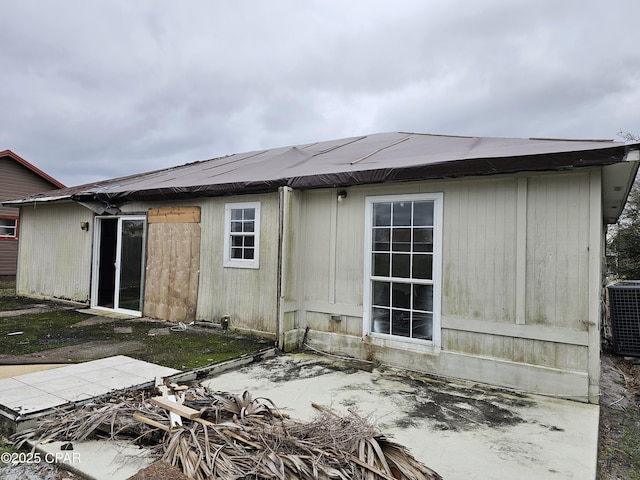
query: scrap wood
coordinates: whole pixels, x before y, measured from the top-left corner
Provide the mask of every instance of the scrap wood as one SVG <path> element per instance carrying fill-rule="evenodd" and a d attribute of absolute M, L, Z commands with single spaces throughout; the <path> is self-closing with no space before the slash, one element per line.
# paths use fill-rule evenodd
<path fill-rule="evenodd" d="M 200 417 L 201 413 L 200 411 L 183 405 L 171 400 L 168 398 L 160 396 L 149 399 L 154 404 L 164 408 L 185 418 L 192 420 L 195 418 Z"/>
<path fill-rule="evenodd" d="M 171 427 L 163 424 L 154 420 L 148 418 L 138 413 L 134 413 L 133 418 L 138 421 L 142 422 L 146 424 L 163 430 L 167 432 L 171 432 Z"/>

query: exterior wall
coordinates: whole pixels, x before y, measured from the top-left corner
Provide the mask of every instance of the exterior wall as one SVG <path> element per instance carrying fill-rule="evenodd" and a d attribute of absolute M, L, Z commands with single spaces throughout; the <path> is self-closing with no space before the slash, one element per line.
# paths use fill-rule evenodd
<path fill-rule="evenodd" d="M 196 318 L 200 320 L 211 320 L 218 322 L 223 315 L 229 314 L 231 327 L 274 335 L 277 329 L 278 307 L 278 254 L 279 232 L 279 198 L 277 193 L 261 195 L 247 195 L 206 199 L 201 202 L 201 230 L 202 241 L 200 253 L 200 277 Z M 258 269 L 223 267 L 225 203 L 251 202 L 260 201 L 261 207 L 260 260 Z"/>
<path fill-rule="evenodd" d="M 599 374 L 599 314 L 602 243 L 601 171 L 596 168 L 564 173 L 536 173 L 351 187 L 344 201 L 338 202 L 336 189 L 297 191 L 282 189 L 279 193 L 198 199 L 189 201 L 132 203 L 122 207 L 124 213 L 146 213 L 151 208 L 174 207 L 200 207 L 200 254 L 195 319 L 217 321 L 224 315 L 230 315 L 232 328 L 279 336 L 280 345 L 292 349 L 304 339 L 314 348 L 420 371 L 535 392 L 597 402 Z M 426 345 L 363 335 L 363 306 L 365 247 L 365 198 L 369 195 L 443 193 L 443 216 L 441 345 Z M 18 293 L 87 301 L 89 294 L 92 234 L 80 230 L 79 222 L 92 220 L 91 211 L 71 203 L 22 208 L 24 234 L 21 238 Z M 260 268 L 229 268 L 223 266 L 225 203 L 256 202 L 261 203 Z"/>
<path fill-rule="evenodd" d="M 201 238 L 197 300 L 195 319 L 218 322 L 223 315 L 230 315 L 230 328 L 252 331 L 265 335 L 272 336 L 276 334 L 278 314 L 278 267 L 279 221 L 279 198 L 278 193 L 259 195 L 245 195 L 188 200 L 177 202 L 137 202 L 121 207 L 124 213 L 145 213 L 151 208 L 200 206 L 200 218 L 199 229 Z M 223 266 L 224 249 L 225 203 L 257 202 L 261 204 L 260 260 L 259 269 L 243 268 L 232 268 Z M 182 320 L 178 318 L 166 318 L 175 321 Z"/>
<path fill-rule="evenodd" d="M 316 348 L 427 372 L 526 390 L 597 402 L 599 297 L 602 223 L 599 168 L 569 173 L 525 174 L 348 188 L 348 197 L 338 204 L 335 190 L 306 191 L 299 195 L 301 225 L 292 228 L 301 240 L 294 257 L 300 272 L 314 272 L 287 286 L 286 325 L 307 329 L 307 342 Z M 366 195 L 385 195 L 443 192 L 443 212 L 442 345 L 433 347 L 363 337 L 364 205 Z M 300 333 L 288 332 L 291 345 L 300 340 Z"/>
<path fill-rule="evenodd" d="M 22 295 L 63 299 L 81 302 L 88 302 L 90 294 L 91 258 L 92 246 L 92 232 L 80 230 L 80 222 L 88 222 L 92 226 L 93 212 L 72 202 L 55 204 L 39 204 L 35 206 L 25 206 L 21 208 L 21 214 L 18 262 L 19 266 L 16 284 L 17 294 Z"/>
<path fill-rule="evenodd" d="M 0 200 L 8 200 L 23 197 L 28 195 L 57 188 L 49 182 L 9 157 L 2 157 L 0 160 L 0 178 L 2 178 L 2 187 L 0 191 Z M 15 276 L 18 245 L 18 241 L 14 239 L 0 239 L 0 277 L 5 276 Z M 4 207 L 0 207 L 0 216 L 19 216 L 19 208 Z"/>

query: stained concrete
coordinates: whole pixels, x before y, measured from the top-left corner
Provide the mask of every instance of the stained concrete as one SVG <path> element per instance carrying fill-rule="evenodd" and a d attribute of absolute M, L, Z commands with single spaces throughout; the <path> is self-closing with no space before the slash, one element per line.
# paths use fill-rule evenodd
<path fill-rule="evenodd" d="M 237 393 L 248 390 L 255 396 L 267 397 L 293 417 L 309 420 L 316 413 L 310 402 L 323 404 L 343 414 L 352 409 L 371 418 L 384 434 L 390 434 L 400 443 L 408 447 L 414 456 L 448 480 L 478 478 L 485 480 L 497 480 L 521 478 L 576 480 L 594 479 L 596 472 L 599 408 L 595 405 L 505 391 L 481 385 L 431 378 L 389 368 L 368 366 L 369 371 L 359 369 L 362 365 L 310 355 L 289 355 L 277 357 L 221 374 L 202 383 L 212 389 Z"/>
<path fill-rule="evenodd" d="M 415 457 L 442 475 L 445 480 L 500 480 L 525 479 L 548 480 L 595 479 L 597 452 L 599 407 L 594 405 L 500 390 L 486 386 L 434 378 L 361 362 L 346 361 L 313 355 L 295 354 L 271 357 L 226 370 L 221 367 L 218 374 L 211 373 L 199 382 L 214 390 L 235 393 L 250 391 L 253 397 L 266 397 L 291 416 L 303 420 L 312 418 L 316 413 L 310 402 L 322 404 L 343 415 L 350 409 L 371 419 L 383 433 L 408 448 Z M 78 456 L 74 469 L 88 478 L 115 480 L 113 471 L 102 473 L 103 465 L 117 465 L 127 459 L 127 474 L 145 468 L 152 460 L 142 451 L 128 450 L 136 455 L 124 455 L 122 450 L 106 446 L 104 441 L 74 443 L 74 451 Z M 40 447 L 51 452 L 61 451 L 58 444 Z M 172 378 L 185 377 L 184 372 Z"/>

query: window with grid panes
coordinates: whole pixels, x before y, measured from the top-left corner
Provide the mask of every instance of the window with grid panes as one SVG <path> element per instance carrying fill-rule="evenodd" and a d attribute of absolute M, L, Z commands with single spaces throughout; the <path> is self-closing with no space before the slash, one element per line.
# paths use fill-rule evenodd
<path fill-rule="evenodd" d="M 230 267 L 249 268 L 259 268 L 259 244 L 260 222 L 260 204 L 256 202 L 247 203 L 227 204 L 225 207 L 225 251 L 224 266 Z"/>
<path fill-rule="evenodd" d="M 369 329 L 372 334 L 393 336 L 433 342 L 437 315 L 435 297 L 439 273 L 437 268 L 439 256 L 436 243 L 436 222 L 440 201 L 440 195 L 414 196 L 407 196 L 376 198 L 368 198 L 368 211 L 370 228 L 369 261 Z"/>

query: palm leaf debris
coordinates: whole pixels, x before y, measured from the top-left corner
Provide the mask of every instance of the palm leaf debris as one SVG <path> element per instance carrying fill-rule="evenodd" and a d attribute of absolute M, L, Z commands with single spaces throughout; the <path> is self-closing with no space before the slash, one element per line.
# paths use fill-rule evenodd
<path fill-rule="evenodd" d="M 187 477 L 198 480 L 212 479 L 231 480 L 241 479 L 318 480 L 330 479 L 351 480 L 441 480 L 440 475 L 414 458 L 407 449 L 381 434 L 370 421 L 351 410 L 343 416 L 323 406 L 312 404 L 319 411 L 311 421 L 306 422 L 290 418 L 266 398 L 253 398 L 249 391 L 239 395 L 223 392 L 215 392 L 198 385 L 177 393 L 178 401 L 173 403 L 150 389 L 121 393 L 102 401 L 94 401 L 69 410 L 61 410 L 51 417 L 42 420 L 34 427 L 15 434 L 13 440 L 18 449 L 27 442 L 34 444 L 55 440 L 68 442 L 99 438 L 116 439 L 130 439 L 147 448 L 164 461 L 180 469 Z M 178 424 L 170 419 L 170 410 L 182 417 Z"/>

